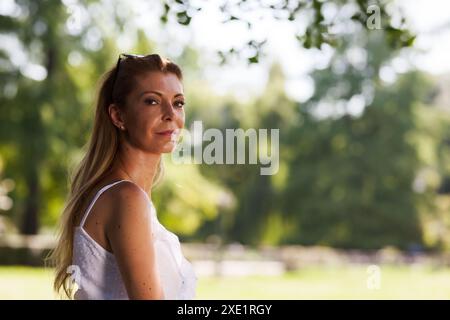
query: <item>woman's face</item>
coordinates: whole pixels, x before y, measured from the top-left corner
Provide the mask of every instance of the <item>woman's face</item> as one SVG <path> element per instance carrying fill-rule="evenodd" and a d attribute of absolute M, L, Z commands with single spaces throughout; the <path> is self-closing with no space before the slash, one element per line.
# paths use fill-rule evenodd
<path fill-rule="evenodd" d="M 135 90 L 128 96 L 126 109 L 124 108 L 123 120 L 128 140 L 134 146 L 147 152 L 160 154 L 172 152 L 176 145 L 180 131 L 184 127 L 185 118 L 184 103 L 185 103 L 182 84 L 176 75 L 172 73 L 155 72 L 148 73 L 143 76 L 137 78 L 137 85 Z"/>

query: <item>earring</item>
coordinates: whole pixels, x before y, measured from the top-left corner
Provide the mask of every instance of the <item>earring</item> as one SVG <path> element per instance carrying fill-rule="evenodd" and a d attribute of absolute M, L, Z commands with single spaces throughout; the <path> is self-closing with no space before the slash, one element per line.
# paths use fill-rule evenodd
<path fill-rule="evenodd" d="M 125 128 L 123 125 L 121 126 L 120 127 L 121 130 L 125 130 Z"/>

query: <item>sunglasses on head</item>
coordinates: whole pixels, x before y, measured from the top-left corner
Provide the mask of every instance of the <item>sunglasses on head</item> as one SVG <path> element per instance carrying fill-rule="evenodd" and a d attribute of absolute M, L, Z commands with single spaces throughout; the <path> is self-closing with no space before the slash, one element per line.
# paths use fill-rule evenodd
<path fill-rule="evenodd" d="M 118 58 L 114 74 L 113 79 L 113 81 L 111 93 L 111 102 L 113 102 L 114 101 L 113 96 L 116 80 L 119 72 L 119 69 L 121 61 L 131 58 L 134 59 L 144 58 L 155 57 L 160 56 L 157 54 L 152 54 L 144 56 L 145 55 L 129 54 L 125 53 L 121 53 Z"/>

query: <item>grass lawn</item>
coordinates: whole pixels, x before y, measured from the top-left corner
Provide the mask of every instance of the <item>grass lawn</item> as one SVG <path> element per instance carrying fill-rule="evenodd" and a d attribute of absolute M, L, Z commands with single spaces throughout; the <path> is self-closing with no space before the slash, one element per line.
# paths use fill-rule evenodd
<path fill-rule="evenodd" d="M 294 273 L 287 273 L 283 276 L 265 277 L 258 276 L 246 277 L 230 277 L 224 278 L 200 277 L 197 289 L 197 299 L 450 299 L 450 269 L 434 269 L 424 266 L 405 266 L 401 267 L 381 266 L 381 276 L 380 289 L 367 289 L 367 281 L 369 274 L 366 266 L 330 267 L 318 266 L 303 269 Z M 55 297 L 51 289 L 52 271 L 48 269 L 16 266 L 0 266 L 0 299 L 54 299 Z"/>

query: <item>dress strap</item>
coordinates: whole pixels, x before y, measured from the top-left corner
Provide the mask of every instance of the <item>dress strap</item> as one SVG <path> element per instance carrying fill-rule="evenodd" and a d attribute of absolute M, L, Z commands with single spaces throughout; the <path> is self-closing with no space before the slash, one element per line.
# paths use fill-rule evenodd
<path fill-rule="evenodd" d="M 108 189 L 119 183 L 125 181 L 127 181 L 132 182 L 128 180 L 120 180 L 115 182 L 114 182 L 103 187 L 99 190 L 90 204 L 83 217 L 81 221 L 80 226 L 82 228 L 90 212 L 96 201 L 100 196 L 100 195 Z"/>

